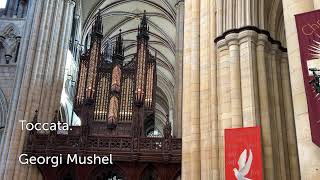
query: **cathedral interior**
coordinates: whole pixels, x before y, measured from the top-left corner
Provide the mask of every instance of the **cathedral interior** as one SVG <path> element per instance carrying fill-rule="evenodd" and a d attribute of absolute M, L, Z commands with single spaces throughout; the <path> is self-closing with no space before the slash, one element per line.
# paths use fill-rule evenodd
<path fill-rule="evenodd" d="M 320 9 L 320 0 L 106 0 L 0 0 L 0 179 L 7 180 L 178 180 L 227 180 L 225 173 L 225 129 L 255 127 L 261 127 L 261 149 L 263 180 L 320 180 L 320 149 L 314 142 L 309 122 L 308 106 L 302 72 L 295 15 Z M 71 165 L 64 163 L 56 168 L 49 165 L 24 165 L 19 162 L 19 157 L 23 153 L 37 157 L 60 155 L 64 158 L 73 153 L 84 156 L 113 154 L 114 165 Z M 33 124 L 62 122 L 68 124 L 70 130 L 37 131 L 22 130 L 19 120 L 25 120 Z M 311 26 L 320 36 L 320 23 Z"/>

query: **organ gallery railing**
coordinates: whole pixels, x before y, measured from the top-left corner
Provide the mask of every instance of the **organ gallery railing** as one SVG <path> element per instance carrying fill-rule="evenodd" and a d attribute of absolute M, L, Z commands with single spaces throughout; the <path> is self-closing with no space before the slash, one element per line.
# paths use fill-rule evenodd
<path fill-rule="evenodd" d="M 77 135 L 49 134 L 32 134 L 28 137 L 29 140 L 25 148 L 24 152 L 30 155 L 39 156 L 51 156 L 60 154 L 65 155 L 69 154 L 88 155 L 96 154 L 97 155 L 101 155 L 112 154 L 115 161 L 130 161 L 134 159 L 138 161 L 175 162 L 180 164 L 181 158 L 181 152 L 182 144 L 181 139 L 171 138 L 159 138 L 153 137 L 151 138 L 147 137 L 143 138 L 123 137 L 103 137 L 91 136 L 85 137 Z"/>

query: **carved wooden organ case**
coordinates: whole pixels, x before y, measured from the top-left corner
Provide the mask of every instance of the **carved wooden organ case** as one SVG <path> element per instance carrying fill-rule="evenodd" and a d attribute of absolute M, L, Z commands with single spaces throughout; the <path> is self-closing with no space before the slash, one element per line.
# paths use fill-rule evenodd
<path fill-rule="evenodd" d="M 97 165 L 88 165 L 78 166 L 73 164 L 56 168 L 45 165 L 38 165 L 45 180 L 67 179 L 82 180 L 109 178 L 114 179 L 114 175 L 106 176 L 102 175 L 117 172 L 117 179 L 130 180 L 153 179 L 174 179 L 180 175 L 181 169 L 181 154 L 182 142 L 180 138 L 172 138 L 171 133 L 171 126 L 168 119 L 164 128 L 164 137 L 146 137 L 146 127 L 150 121 L 154 121 L 155 111 L 156 65 L 156 57 L 151 55 L 148 48 L 149 35 L 146 14 L 142 18 L 137 37 L 137 51 L 133 59 L 124 65 L 124 49 L 121 31 L 117 37 L 113 50 L 112 62 L 105 59 L 106 55 L 101 53 L 102 31 L 102 19 L 99 12 L 91 33 L 91 48 L 81 57 L 74 109 L 82 122 L 81 126 L 70 126 L 73 128 L 66 134 L 53 131 L 48 134 L 30 131 L 24 150 L 26 154 L 37 156 L 49 156 L 62 154 L 64 158 L 69 154 L 78 154 L 82 156 L 95 154 L 103 156 L 109 153 L 113 155 L 115 163 L 113 166 Z M 57 110 L 52 123 L 57 123 L 59 119 Z M 37 110 L 32 122 L 37 124 Z"/>
<path fill-rule="evenodd" d="M 155 111 L 156 68 L 156 56 L 151 55 L 148 47 L 149 35 L 149 28 L 147 24 L 147 19 L 145 13 L 138 28 L 137 43 L 137 51 L 134 57 L 130 62 L 124 63 L 124 48 L 121 30 L 117 38 L 113 49 L 112 62 L 103 59 L 104 55 L 101 52 L 102 33 L 103 29 L 101 16 L 98 14 L 93 27 L 91 37 L 91 45 L 89 50 L 85 54 L 81 56 L 79 70 L 77 85 L 77 91 L 74 104 L 74 110 L 80 118 L 82 122 L 82 126 L 87 129 L 83 132 L 93 135 L 128 136 L 138 137 L 146 135 L 146 129 L 145 125 L 147 122 L 154 121 Z"/>

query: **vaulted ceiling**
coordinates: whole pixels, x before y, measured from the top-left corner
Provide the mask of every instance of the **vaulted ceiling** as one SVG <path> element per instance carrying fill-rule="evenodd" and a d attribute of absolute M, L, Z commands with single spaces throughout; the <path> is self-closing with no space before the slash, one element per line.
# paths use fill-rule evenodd
<path fill-rule="evenodd" d="M 175 0 L 89 0 L 83 0 L 81 5 L 82 7 L 83 37 L 89 34 L 96 14 L 100 9 L 102 14 L 104 30 L 103 31 L 104 36 L 103 41 L 103 46 L 109 38 L 112 42 L 121 29 L 124 35 L 125 55 L 127 61 L 131 59 L 136 51 L 136 43 L 137 29 L 141 18 L 145 9 L 147 11 L 148 23 L 150 27 L 150 41 L 149 43 L 152 55 L 157 51 L 157 62 L 159 74 L 162 74 L 170 83 L 174 84 L 175 45 L 176 28 L 175 25 Z"/>

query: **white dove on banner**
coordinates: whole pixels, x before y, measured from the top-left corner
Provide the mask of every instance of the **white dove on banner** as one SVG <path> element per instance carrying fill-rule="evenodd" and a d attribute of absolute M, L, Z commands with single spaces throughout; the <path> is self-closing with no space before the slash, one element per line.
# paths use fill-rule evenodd
<path fill-rule="evenodd" d="M 250 148 L 249 152 L 249 156 L 247 161 L 246 162 L 247 156 L 247 150 L 245 149 L 241 154 L 238 161 L 239 169 L 233 168 L 234 174 L 237 179 L 238 180 L 252 180 L 250 179 L 245 177 L 249 172 L 250 170 L 253 158 L 252 152 Z"/>

